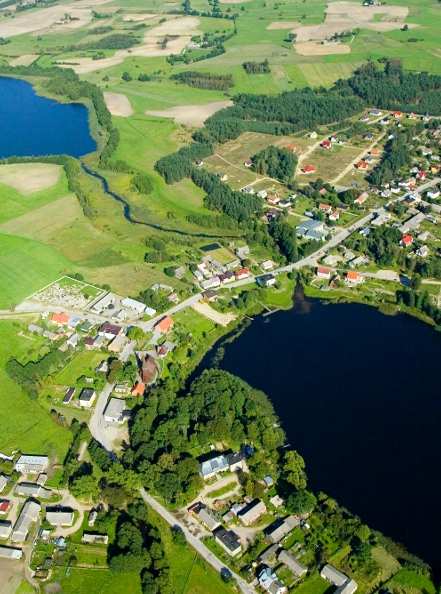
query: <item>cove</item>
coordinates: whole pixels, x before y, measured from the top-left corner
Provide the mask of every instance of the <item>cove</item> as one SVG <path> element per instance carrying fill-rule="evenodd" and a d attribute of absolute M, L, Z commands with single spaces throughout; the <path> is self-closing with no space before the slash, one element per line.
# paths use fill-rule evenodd
<path fill-rule="evenodd" d="M 23 80 L 6 77 L 0 77 L 0 158 L 5 158 L 13 156 L 39 156 L 53 154 L 64 154 L 76 157 L 84 155 L 96 149 L 96 144 L 90 133 L 88 121 L 88 111 L 84 105 L 76 103 L 65 104 L 37 95 L 31 84 Z"/>
<path fill-rule="evenodd" d="M 441 423 L 441 335 L 425 324 L 405 315 L 386 316 L 373 308 L 357 304 L 328 304 L 297 295 L 295 308 L 265 317 L 257 317 L 234 342 L 224 345 L 225 353 L 219 367 L 237 375 L 269 396 L 280 418 L 290 444 L 302 454 L 306 461 L 310 487 L 330 494 L 374 529 L 379 530 L 428 562 L 439 573 L 441 566 L 441 548 L 438 543 L 441 524 L 441 450 L 439 438 Z M 209 354 L 198 369 L 209 366 Z"/>

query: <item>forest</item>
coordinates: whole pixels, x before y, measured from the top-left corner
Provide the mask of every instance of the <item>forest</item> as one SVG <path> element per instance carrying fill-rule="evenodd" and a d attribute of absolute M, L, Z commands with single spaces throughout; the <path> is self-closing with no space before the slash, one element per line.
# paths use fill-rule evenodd
<path fill-rule="evenodd" d="M 193 71 L 184 71 L 171 76 L 171 79 L 189 86 L 203 89 L 216 90 L 228 90 L 234 83 L 232 75 L 230 74 L 225 75 L 201 72 Z"/>
<path fill-rule="evenodd" d="M 297 161 L 297 157 L 292 151 L 274 146 L 269 146 L 253 156 L 251 160 L 253 164 L 253 169 L 258 173 L 278 180 L 283 183 L 288 184 L 293 177 Z"/>

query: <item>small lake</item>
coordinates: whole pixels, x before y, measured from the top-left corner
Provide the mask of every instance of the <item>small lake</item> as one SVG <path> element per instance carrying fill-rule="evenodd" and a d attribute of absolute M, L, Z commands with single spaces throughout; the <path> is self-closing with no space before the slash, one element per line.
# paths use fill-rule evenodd
<path fill-rule="evenodd" d="M 225 345 L 225 355 L 220 367 L 237 375 L 269 395 L 283 424 L 290 444 L 304 456 L 312 489 L 325 491 L 362 518 L 366 523 L 405 545 L 412 552 L 419 555 L 439 571 L 441 567 L 441 549 L 439 542 L 441 523 L 441 450 L 439 438 L 441 423 L 441 334 L 415 319 L 402 315 L 389 318 L 371 307 L 355 304 L 327 304 L 300 296 L 294 309 L 255 319 L 233 343 Z"/>
<path fill-rule="evenodd" d="M 31 84 L 25 81 L 6 77 L 0 77 L 0 159 L 12 156 L 37 156 L 51 154 L 65 154 L 76 157 L 82 156 L 96 149 L 96 144 L 90 133 L 88 121 L 88 111 L 84 105 L 76 103 L 63 104 L 53 100 L 37 95 Z"/>

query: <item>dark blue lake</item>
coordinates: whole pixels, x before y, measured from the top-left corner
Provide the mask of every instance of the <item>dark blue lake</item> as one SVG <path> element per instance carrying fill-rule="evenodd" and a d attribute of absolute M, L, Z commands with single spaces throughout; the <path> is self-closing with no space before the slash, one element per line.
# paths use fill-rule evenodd
<path fill-rule="evenodd" d="M 312 489 L 326 491 L 371 526 L 405 545 L 412 552 L 423 558 L 439 571 L 441 567 L 441 548 L 438 543 L 441 526 L 441 451 L 440 442 L 441 412 L 441 334 L 415 319 L 403 315 L 392 317 L 385 316 L 373 308 L 356 304 L 326 304 L 300 296 L 294 309 L 276 313 L 266 318 L 258 317 L 233 343 L 225 345 L 225 355 L 220 367 L 237 375 L 269 395 L 284 426 L 290 444 L 304 456 Z"/>
<path fill-rule="evenodd" d="M 88 111 L 84 105 L 75 103 L 63 104 L 44 97 L 38 96 L 31 85 L 26 81 L 5 77 L 0 77 L 0 159 L 12 156 L 35 156 L 51 154 L 65 154 L 77 157 L 84 155 L 95 150 L 96 144 L 90 133 L 88 121 Z"/>

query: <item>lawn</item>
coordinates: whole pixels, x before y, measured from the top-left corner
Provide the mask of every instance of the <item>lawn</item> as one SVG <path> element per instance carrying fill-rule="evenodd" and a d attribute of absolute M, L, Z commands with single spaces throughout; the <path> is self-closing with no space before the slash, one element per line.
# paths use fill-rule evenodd
<path fill-rule="evenodd" d="M 59 461 L 64 458 L 70 439 L 70 435 L 67 430 L 62 428 L 54 423 L 47 412 L 40 406 L 36 400 L 31 400 L 20 388 L 17 384 L 10 379 L 5 370 L 6 361 L 11 357 L 16 357 L 23 362 L 37 356 L 43 345 L 43 339 L 34 336 L 30 337 L 19 336 L 23 328 L 20 324 L 7 321 L 0 321 L 0 376 L 2 412 L 0 416 L 0 451 L 7 453 L 15 449 L 19 449 L 23 452 L 41 454 L 57 454 Z"/>
<path fill-rule="evenodd" d="M 432 581 L 428 577 L 410 569 L 403 568 L 394 575 L 386 584 L 393 592 L 397 591 L 412 592 L 418 591 L 427 594 L 435 594 L 436 590 L 435 586 Z"/>
<path fill-rule="evenodd" d="M 54 377 L 54 383 L 61 385 L 68 386 L 74 385 L 77 379 L 83 375 L 88 376 L 93 375 L 97 365 L 103 360 L 104 356 L 102 353 L 90 351 L 81 351 Z"/>
<path fill-rule="evenodd" d="M 71 568 L 66 571 L 64 568 L 57 568 L 54 572 L 52 581 L 60 585 L 63 594 L 141 594 L 140 580 L 138 575 L 130 573 L 113 573 L 106 569 L 93 569 Z"/>

